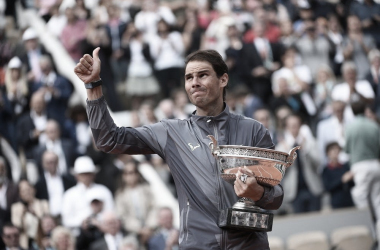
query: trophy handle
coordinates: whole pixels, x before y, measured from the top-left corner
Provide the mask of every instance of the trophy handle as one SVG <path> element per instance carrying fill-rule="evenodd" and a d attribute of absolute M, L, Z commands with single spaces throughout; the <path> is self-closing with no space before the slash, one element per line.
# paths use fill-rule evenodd
<path fill-rule="evenodd" d="M 292 165 L 294 161 L 297 157 L 296 149 L 297 150 L 301 148 L 301 146 L 297 146 L 293 148 L 292 148 L 289 153 L 289 155 L 286 160 L 286 166 L 287 168 Z"/>
<path fill-rule="evenodd" d="M 211 151 L 214 156 L 218 155 L 220 151 L 218 150 L 220 149 L 218 145 L 218 143 L 214 136 L 213 135 L 209 135 L 206 137 L 210 138 L 211 142 L 209 143 L 209 147 Z"/>

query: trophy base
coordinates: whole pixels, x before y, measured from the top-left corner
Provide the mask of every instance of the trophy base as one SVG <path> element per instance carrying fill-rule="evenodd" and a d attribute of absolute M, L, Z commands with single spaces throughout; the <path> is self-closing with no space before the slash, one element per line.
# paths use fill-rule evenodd
<path fill-rule="evenodd" d="M 244 230 L 259 231 L 263 231 L 267 232 L 272 231 L 273 217 L 273 213 L 264 210 L 257 207 L 250 208 L 227 208 L 220 211 L 219 218 L 218 226 L 225 229 L 235 229 Z"/>

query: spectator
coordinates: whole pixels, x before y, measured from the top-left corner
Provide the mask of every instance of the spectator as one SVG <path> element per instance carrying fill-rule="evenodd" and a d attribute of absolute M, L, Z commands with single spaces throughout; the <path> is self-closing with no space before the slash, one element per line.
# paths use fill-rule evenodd
<path fill-rule="evenodd" d="M 373 106 L 377 116 L 380 117 L 380 51 L 376 49 L 374 49 L 369 52 L 368 56 L 371 66 L 366 76 L 366 80 L 370 83 L 376 95 L 374 104 Z"/>
<path fill-rule="evenodd" d="M 62 14 L 59 8 L 60 5 L 59 4 L 55 4 L 50 10 L 51 17 L 49 21 L 48 21 L 46 25 L 51 34 L 58 38 L 61 36 L 63 30 L 67 23 L 67 19 L 65 15 Z"/>
<path fill-rule="evenodd" d="M 104 210 L 104 198 L 93 190 L 88 193 L 87 198 L 90 204 L 91 208 L 91 215 L 84 220 L 83 221 L 80 228 L 80 233 L 78 237 L 77 236 L 76 247 L 78 249 L 85 250 L 89 248 L 91 244 L 103 237 L 103 233 L 101 229 L 101 216 Z"/>
<path fill-rule="evenodd" d="M 138 241 L 135 236 L 131 235 L 124 237 L 121 244 L 120 249 L 121 250 L 140 250 Z"/>
<path fill-rule="evenodd" d="M 274 144 L 277 144 L 278 142 L 277 137 L 277 133 L 274 126 L 273 125 L 273 121 L 272 119 L 270 110 L 266 108 L 258 108 L 252 115 L 253 119 L 257 120 L 259 122 L 264 125 L 264 126 L 269 132 L 271 137 Z"/>
<path fill-rule="evenodd" d="M 46 23 L 47 22 L 50 20 L 51 16 L 50 11 L 51 13 L 51 7 L 52 9 L 54 5 L 61 2 L 60 0 L 37 0 L 39 1 L 35 1 L 35 6 L 38 10 L 38 13 Z"/>
<path fill-rule="evenodd" d="M 65 78 L 61 76 L 54 71 L 52 62 L 50 58 L 46 56 L 42 56 L 39 61 L 40 65 L 41 73 L 41 77 L 35 85 L 33 89 L 34 91 L 38 90 L 43 92 L 46 103 L 46 110 L 50 118 L 57 120 L 60 124 L 64 124 L 66 111 L 68 105 L 68 101 L 73 91 L 71 83 Z"/>
<path fill-rule="evenodd" d="M 120 183 L 121 179 L 121 169 L 115 165 L 114 161 L 116 157 L 115 155 L 107 154 L 103 152 L 98 150 L 98 149 L 94 143 L 93 138 L 90 131 L 87 131 L 87 133 L 90 133 L 91 139 L 91 144 L 87 148 L 85 155 L 90 156 L 94 163 L 98 168 L 98 170 L 95 176 L 95 183 L 103 185 L 109 189 L 114 196 L 117 188 Z"/>
<path fill-rule="evenodd" d="M 241 73 L 240 70 L 240 66 L 241 50 L 243 46 L 242 36 L 241 32 L 235 24 L 230 24 L 232 25 L 228 26 L 227 32 L 228 44 L 225 50 L 225 53 L 226 57 L 225 61 L 228 67 L 229 73 L 229 83 L 231 88 L 238 85 L 242 84 L 242 80 L 240 78 Z"/>
<path fill-rule="evenodd" d="M 255 28 L 249 30 L 244 34 L 243 41 L 246 43 L 251 43 L 255 40 L 257 36 L 264 38 L 269 42 L 272 43 L 278 43 L 281 35 L 281 31 L 279 27 L 275 24 L 270 22 L 268 18 L 268 14 L 263 8 L 259 7 L 254 9 L 254 16 L 255 22 L 254 20 L 253 27 L 257 26 L 256 25 L 256 23 L 260 23 L 261 29 L 260 27 L 260 31 Z"/>
<path fill-rule="evenodd" d="M 191 113 L 194 109 L 193 105 L 189 103 L 188 97 L 184 89 L 180 88 L 178 89 L 174 89 L 172 92 L 171 96 L 174 103 L 173 110 L 173 114 L 174 118 L 181 119 L 185 119 L 189 117 Z"/>
<path fill-rule="evenodd" d="M 142 4 L 142 10 L 136 14 L 135 18 L 135 22 L 136 28 L 144 33 L 144 38 L 148 38 L 157 34 L 158 32 L 158 24 L 159 20 L 162 20 L 169 25 L 174 25 L 176 21 L 176 18 L 170 8 L 166 6 L 160 5 L 160 0 L 144 0 Z"/>
<path fill-rule="evenodd" d="M 90 216 L 92 212 L 88 197 L 91 192 L 97 192 L 100 196 L 104 197 L 104 210 L 112 210 L 114 206 L 111 192 L 104 186 L 99 184 L 95 184 L 94 180 L 96 169 L 94 164 L 90 157 L 86 156 L 81 156 L 76 159 L 74 166 L 74 171 L 77 181 L 77 185 L 67 190 L 64 194 L 62 212 L 62 224 L 66 227 L 72 229 L 76 235 L 78 235 L 78 231 L 83 221 Z"/>
<path fill-rule="evenodd" d="M 288 107 L 290 109 L 295 113 L 299 113 L 306 120 L 310 119 L 309 118 L 309 114 L 304 104 L 300 94 L 296 94 L 292 92 L 289 86 L 288 82 L 286 78 L 280 77 L 273 84 L 278 87 L 276 92 L 274 98 L 271 99 L 270 105 L 273 110 L 275 110 L 279 109 L 284 106 Z"/>
<path fill-rule="evenodd" d="M 57 155 L 59 160 L 58 163 L 58 172 L 61 174 L 66 174 L 72 166 L 75 159 L 75 149 L 72 141 L 65 139 L 61 137 L 61 130 L 59 125 L 57 121 L 51 119 L 46 122 L 46 130 L 45 128 L 46 136 L 46 141 L 40 144 L 38 148 L 35 149 L 35 157 L 40 174 L 43 174 L 41 162 L 43 153 L 47 150 L 53 151 Z"/>
<path fill-rule="evenodd" d="M 61 210 L 63 205 L 62 201 L 64 192 L 75 185 L 75 181 L 74 177 L 68 174 L 60 174 L 58 171 L 59 159 L 56 153 L 47 150 L 43 153 L 42 157 L 42 161 L 43 173 L 40 177 L 35 186 L 36 192 L 36 198 L 41 199 L 47 200 L 49 202 L 50 214 L 56 218 L 61 215 Z"/>
<path fill-rule="evenodd" d="M 124 56 L 124 52 L 122 49 L 122 45 L 121 41 L 122 39 L 123 33 L 126 29 L 127 25 L 120 17 L 120 11 L 119 7 L 115 4 L 111 3 L 107 8 L 108 18 L 108 22 L 105 26 L 108 38 L 111 44 L 112 53 L 111 58 L 111 65 L 115 79 L 115 83 L 118 85 L 125 81 L 126 73 L 127 63 Z"/>
<path fill-rule="evenodd" d="M 77 104 L 70 107 L 68 111 L 68 118 L 65 123 L 64 126 L 63 134 L 62 134 L 64 138 L 68 138 L 72 140 L 76 146 L 76 154 L 81 156 L 85 154 L 88 146 L 91 145 L 92 136 L 91 136 L 85 107 L 81 104 Z"/>
<path fill-rule="evenodd" d="M 52 243 L 52 239 L 51 235 L 53 230 L 57 227 L 57 224 L 54 218 L 50 215 L 44 215 L 40 220 L 39 224 L 39 228 L 36 240 L 37 246 L 35 247 L 40 249 L 47 250 L 53 250 Z"/>
<path fill-rule="evenodd" d="M 379 3 L 372 0 L 365 0 L 360 2 L 358 1 L 353 1 L 350 6 L 350 13 L 355 15 L 359 18 L 361 22 L 361 26 L 363 27 L 363 31 L 367 34 L 373 37 L 376 42 L 378 48 L 380 45 L 380 36 L 378 31 L 380 28 L 380 5 Z"/>
<path fill-rule="evenodd" d="M 339 156 L 341 148 L 337 142 L 330 142 L 326 147 L 326 154 L 328 158 L 328 162 L 323 170 L 322 177 L 325 190 L 330 194 L 330 203 L 333 208 L 337 208 L 350 207 L 354 205 L 351 197 L 350 188 L 354 185 L 353 180 L 353 173 L 350 171 L 348 162 L 342 164 L 339 160 Z"/>
<path fill-rule="evenodd" d="M 12 181 L 16 183 L 20 180 L 22 173 L 22 165 L 20 159 L 17 154 L 13 149 L 9 142 L 4 138 L 0 135 L 0 158 L 1 156 L 4 161 L 7 169 L 7 178 Z"/>
<path fill-rule="evenodd" d="M 352 15 L 347 17 L 347 34 L 343 41 L 343 53 L 345 61 L 350 60 L 354 61 L 357 68 L 357 76 L 358 80 L 364 79 L 369 67 L 370 67 L 369 62 L 367 56 L 370 50 L 375 48 L 375 43 L 374 38 L 370 36 L 363 33 L 362 29 L 362 25 L 358 16 Z"/>
<path fill-rule="evenodd" d="M 293 47 L 298 39 L 297 35 L 294 32 L 294 31 L 291 19 L 286 21 L 284 21 L 279 24 L 280 26 L 281 33 L 280 42 L 287 48 Z"/>
<path fill-rule="evenodd" d="M 151 56 L 149 44 L 143 40 L 143 36 L 142 32 L 136 29 L 135 25 L 131 22 L 128 26 L 125 36 L 125 41 L 126 45 L 124 49 L 126 58 L 128 63 L 126 86 L 126 94 L 131 96 L 131 110 L 137 110 L 143 101 L 147 99 L 155 99 L 154 97 L 159 93 L 160 89 L 157 79 L 155 78 L 152 65 L 153 61 Z"/>
<path fill-rule="evenodd" d="M 46 141 L 46 136 L 45 131 L 47 123 L 48 117 L 46 110 L 46 104 L 44 98 L 43 92 L 36 92 L 32 94 L 30 102 L 30 112 L 25 114 L 21 116 L 16 126 L 17 126 L 16 131 L 18 131 L 17 136 L 18 147 L 22 149 L 25 155 L 26 159 L 30 160 L 34 160 L 35 155 L 34 154 L 35 150 L 38 146 L 40 142 L 42 143 Z"/>
<path fill-rule="evenodd" d="M 86 32 L 85 32 L 87 24 L 85 20 L 79 20 L 74 11 L 73 7 L 68 7 L 65 11 L 65 15 L 67 19 L 67 24 L 63 29 L 60 38 L 63 45 L 71 57 L 77 63 L 81 57 L 82 53 L 80 49 L 80 45 L 81 41 L 85 39 Z"/>
<path fill-rule="evenodd" d="M 317 72 L 315 84 L 313 90 L 313 99 L 318 111 L 318 118 L 323 119 L 329 117 L 332 113 L 332 99 L 331 94 L 332 90 L 336 84 L 335 76 L 331 68 L 327 65 L 320 65 Z"/>
<path fill-rule="evenodd" d="M 173 225 L 173 214 L 171 209 L 167 207 L 161 207 L 158 212 L 158 227 L 155 233 L 149 240 L 148 246 L 148 250 L 168 250 L 177 249 L 174 247 L 178 247 L 178 242 L 179 232 Z"/>
<path fill-rule="evenodd" d="M 20 233 L 19 228 L 10 223 L 6 223 L 2 228 L 2 237 L 3 241 L 5 244 L 5 248 L 6 250 L 8 249 L 23 250 L 25 249 L 20 246 L 20 240 L 19 242 L 20 237 Z"/>
<path fill-rule="evenodd" d="M 300 145 L 302 148 L 297 151 L 298 156 L 292 167 L 288 169 L 283 180 L 284 194 L 284 201 L 290 203 L 291 203 L 294 213 L 301 213 L 315 211 L 319 211 L 321 206 L 320 197 L 323 190 L 322 181 L 320 176 L 317 171 L 320 163 L 319 155 L 317 150 L 315 150 L 316 146 L 315 139 L 309 136 L 305 136 L 301 131 L 302 122 L 300 117 L 296 115 L 291 115 L 286 118 L 286 128 L 283 141 L 279 142 L 276 148 L 278 150 L 288 152 L 296 145 Z"/>
<path fill-rule="evenodd" d="M 123 225 L 126 230 L 137 234 L 140 238 L 141 243 L 144 245 L 150 236 L 151 230 L 156 224 L 155 216 L 154 218 L 155 204 L 150 186 L 146 182 L 138 170 L 137 162 L 131 161 L 126 163 L 123 172 L 123 179 L 121 188 L 117 192 L 115 197 L 116 209 L 117 213 L 120 217 Z"/>
<path fill-rule="evenodd" d="M 339 100 L 344 102 L 348 104 L 352 101 L 358 101 L 360 98 L 367 102 L 370 103 L 374 100 L 375 96 L 373 89 L 368 81 L 364 80 L 359 80 L 357 77 L 357 68 L 353 62 L 348 61 L 343 64 L 342 68 L 342 72 L 345 82 L 337 85 L 333 89 L 331 95 L 333 100 Z M 352 109 L 348 105 L 345 111 L 345 115 L 347 119 L 352 119 L 353 117 Z"/>
<path fill-rule="evenodd" d="M 351 104 L 352 110 L 356 118 L 347 126 L 345 134 L 346 141 L 345 150 L 350 155 L 350 161 L 351 171 L 353 172 L 355 185 L 351 191 L 352 197 L 356 207 L 361 209 L 368 207 L 369 184 L 371 177 L 380 175 L 380 165 L 379 161 L 380 155 L 380 129 L 377 123 L 364 116 L 366 106 L 365 102 L 359 100 Z M 373 190 L 377 190 L 373 195 L 372 200 L 378 224 L 379 224 L 380 212 L 379 210 L 380 206 L 379 182 L 376 182 Z"/>
<path fill-rule="evenodd" d="M 311 82 L 312 84 L 312 76 L 310 70 L 307 66 L 303 65 L 296 65 L 297 51 L 293 48 L 288 48 L 285 52 L 282 58 L 283 67 L 275 71 L 272 76 L 272 90 L 275 96 L 279 96 L 278 78 L 285 78 L 288 84 L 288 89 L 292 95 L 299 95 L 302 102 L 307 111 L 307 115 L 312 116 L 316 115 L 316 108 L 311 97 L 309 93 Z"/>
<path fill-rule="evenodd" d="M 304 21 L 305 33 L 296 43 L 296 46 L 299 51 L 302 58 L 303 63 L 310 69 L 314 79 L 316 76 L 317 70 L 320 64 L 330 65 L 330 53 L 334 50 L 329 41 L 324 33 L 320 35 L 316 33 L 315 22 L 311 20 Z"/>
<path fill-rule="evenodd" d="M 29 111 L 29 107 L 30 93 L 28 84 L 21 60 L 17 57 L 13 57 L 9 62 L 5 77 L 5 84 L 7 92 L 7 96 L 12 106 L 13 113 L 15 117 L 13 122 L 16 124 L 19 117 L 25 112 Z"/>
<path fill-rule="evenodd" d="M 76 0 L 75 6 L 74 7 L 75 11 L 75 15 L 81 20 L 89 20 L 91 17 L 91 10 L 86 7 L 85 0 Z"/>
<path fill-rule="evenodd" d="M 242 51 L 242 72 L 245 83 L 251 90 L 255 94 L 264 102 L 268 104 L 269 99 L 272 95 L 271 84 L 271 80 L 270 82 L 272 72 L 276 70 L 281 66 L 279 65 L 281 45 L 272 43 L 265 37 L 265 25 L 261 22 L 255 22 L 254 26 L 255 36 L 253 43 L 251 42 L 244 44 Z"/>
<path fill-rule="evenodd" d="M 142 103 L 139 109 L 139 117 L 141 124 L 145 125 L 152 124 L 158 122 L 157 118 L 154 113 L 154 102 L 149 100 L 147 100 Z"/>
<path fill-rule="evenodd" d="M 332 115 L 328 118 L 320 121 L 317 125 L 317 133 L 318 149 L 322 167 L 328 164 L 326 152 L 326 148 L 329 143 L 336 142 L 343 148 L 345 144 L 345 140 L 344 133 L 345 135 L 345 130 L 350 121 L 344 114 L 346 104 L 341 101 L 332 101 Z M 346 163 L 349 159 L 348 155 L 344 151 L 340 151 L 339 160 L 342 163 Z"/>
<path fill-rule="evenodd" d="M 105 250 L 118 249 L 122 245 L 122 241 L 125 234 L 121 229 L 121 224 L 118 218 L 114 212 L 106 211 L 108 212 L 103 213 L 102 217 L 101 218 L 101 227 L 104 234 L 104 237 L 102 237 L 96 241 L 92 244 L 91 245 L 89 249 L 92 250 Z"/>
<path fill-rule="evenodd" d="M 0 227 L 11 221 L 11 209 L 12 205 L 18 201 L 19 197 L 19 195 L 18 186 L 7 177 L 7 171 L 6 164 L 4 158 L 0 156 Z"/>
<path fill-rule="evenodd" d="M 160 86 L 162 97 L 166 98 L 170 96 L 170 91 L 174 88 L 179 87 L 183 81 L 184 53 L 184 46 L 181 34 L 176 31 L 171 31 L 168 23 L 162 18 L 157 24 L 157 35 L 151 37 L 150 42 L 150 48 L 152 57 L 154 61 L 154 67 L 156 71 L 156 75 Z"/>
<path fill-rule="evenodd" d="M 41 78 L 42 72 L 39 62 L 41 56 L 46 55 L 51 56 L 41 44 L 39 43 L 38 38 L 36 31 L 32 28 L 27 28 L 24 32 L 22 36 L 22 40 L 23 40 L 26 52 L 20 56 L 21 61 L 27 66 L 27 75 L 28 81 L 32 83 L 32 87 L 35 82 L 37 82 Z"/>
<path fill-rule="evenodd" d="M 328 27 L 327 36 L 330 41 L 334 46 L 335 55 L 332 61 L 332 67 L 333 71 L 336 76 L 341 76 L 341 66 L 344 60 L 343 49 L 343 30 L 339 22 L 338 16 L 337 16 L 333 14 L 328 16 Z"/>
<path fill-rule="evenodd" d="M 49 203 L 45 200 L 40 200 L 35 197 L 35 189 L 27 180 L 23 180 L 19 182 L 19 192 L 20 202 L 14 203 L 11 207 L 11 220 L 13 224 L 21 229 L 20 240 L 20 244 L 22 247 L 27 249 L 34 244 L 35 240 L 36 240 L 39 226 L 39 221 L 42 217 L 44 215 L 49 213 Z"/>
<path fill-rule="evenodd" d="M 55 250 L 75 250 L 75 239 L 71 232 L 66 228 L 61 226 L 57 226 L 52 232 L 52 237 L 51 235 L 52 241 L 52 245 L 54 249 Z"/>

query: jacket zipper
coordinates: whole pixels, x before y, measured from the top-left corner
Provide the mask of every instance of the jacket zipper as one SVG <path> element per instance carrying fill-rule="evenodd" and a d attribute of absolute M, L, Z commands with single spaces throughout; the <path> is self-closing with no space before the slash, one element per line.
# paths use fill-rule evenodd
<path fill-rule="evenodd" d="M 219 197 L 218 207 L 220 211 L 222 209 L 221 202 L 222 204 L 221 189 L 221 178 L 219 178 L 219 170 L 218 163 L 216 164 L 217 170 L 217 176 L 216 174 L 217 182 L 217 197 Z M 206 122 L 212 122 L 212 124 L 214 131 L 214 135 L 217 142 L 218 140 L 218 131 L 214 121 L 211 119 L 210 119 Z M 221 249 L 225 249 L 225 237 L 224 232 L 222 229 Z"/>
<path fill-rule="evenodd" d="M 185 229 L 186 233 L 185 236 L 186 234 L 185 238 L 185 242 L 187 242 L 188 236 L 188 219 L 190 207 L 189 200 L 187 200 L 187 209 L 185 219 Z"/>

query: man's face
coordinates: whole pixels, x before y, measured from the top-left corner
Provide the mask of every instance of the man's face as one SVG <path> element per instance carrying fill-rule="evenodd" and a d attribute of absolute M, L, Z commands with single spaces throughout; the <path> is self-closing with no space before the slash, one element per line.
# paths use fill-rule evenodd
<path fill-rule="evenodd" d="M 112 235 L 116 235 L 120 230 L 120 222 L 117 217 L 109 215 L 105 217 L 102 226 L 104 233 L 107 233 Z"/>
<path fill-rule="evenodd" d="M 58 156 L 53 153 L 48 152 L 43 155 L 43 166 L 44 170 L 50 173 L 55 174 L 58 166 Z"/>
<path fill-rule="evenodd" d="M 300 130 L 301 124 L 301 122 L 299 118 L 295 116 L 291 116 L 287 118 L 286 123 L 286 127 L 287 129 L 293 136 L 295 139 L 298 135 Z"/>
<path fill-rule="evenodd" d="M 93 183 L 95 176 L 95 174 L 93 173 L 80 173 L 82 174 L 77 174 L 76 177 L 78 182 L 82 183 L 87 186 L 91 185 Z"/>
<path fill-rule="evenodd" d="M 218 78 L 211 64 L 207 62 L 201 61 L 192 61 L 187 64 L 186 68 L 185 77 L 185 88 L 188 95 L 190 101 L 196 106 L 200 108 L 205 108 L 223 101 L 223 89 L 227 84 L 229 75 L 225 74 L 219 78 Z"/>
<path fill-rule="evenodd" d="M 46 126 L 46 127 L 45 131 L 47 136 L 50 140 L 54 141 L 60 138 L 60 134 L 59 129 L 57 123 L 53 122 L 48 122 Z"/>
<path fill-rule="evenodd" d="M 4 227 L 3 232 L 2 238 L 7 248 L 8 247 L 19 247 L 19 232 L 17 228 L 15 227 Z"/>
<path fill-rule="evenodd" d="M 343 74 L 344 80 L 349 84 L 353 84 L 353 86 L 356 82 L 356 70 L 352 69 L 348 69 L 343 72 Z"/>
<path fill-rule="evenodd" d="M 173 225 L 173 216 L 171 211 L 167 209 L 162 209 L 159 214 L 159 222 L 160 226 L 167 229 L 171 229 Z"/>

